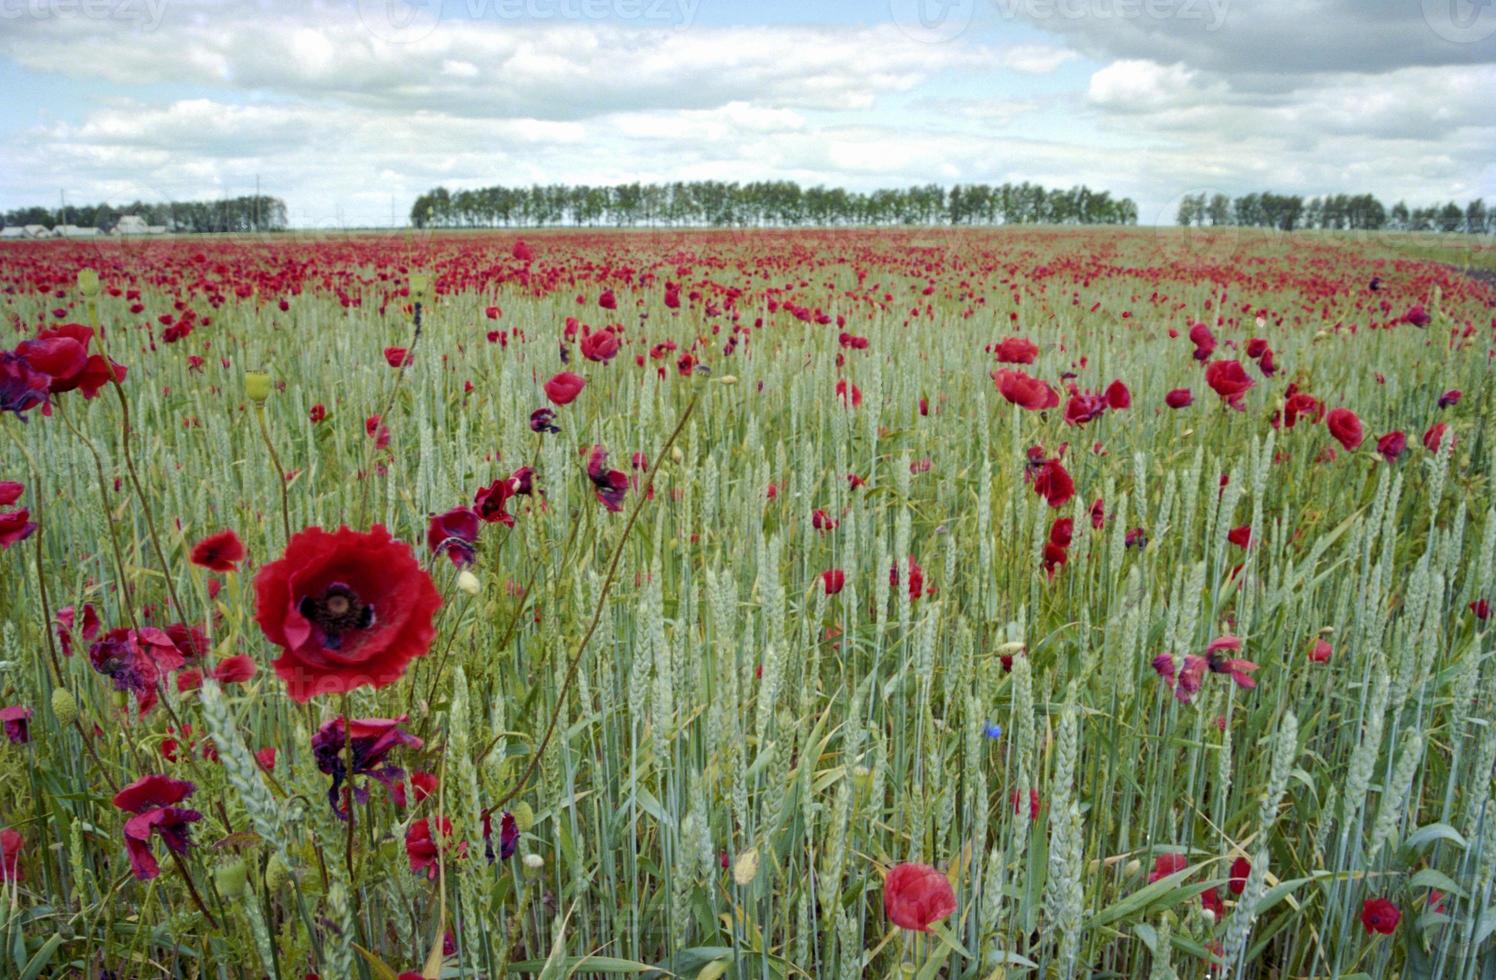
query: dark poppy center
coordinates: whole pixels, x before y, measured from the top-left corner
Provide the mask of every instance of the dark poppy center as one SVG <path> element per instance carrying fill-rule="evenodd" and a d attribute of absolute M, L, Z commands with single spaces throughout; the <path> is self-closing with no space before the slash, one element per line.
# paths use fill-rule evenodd
<path fill-rule="evenodd" d="M 347 632 L 369 629 L 375 623 L 375 611 L 373 605 L 363 602 L 355 591 L 344 583 L 332 583 L 318 596 L 305 596 L 299 601 L 298 610 L 305 619 L 319 628 L 323 635 L 323 645 L 330 650 L 340 649 Z"/>

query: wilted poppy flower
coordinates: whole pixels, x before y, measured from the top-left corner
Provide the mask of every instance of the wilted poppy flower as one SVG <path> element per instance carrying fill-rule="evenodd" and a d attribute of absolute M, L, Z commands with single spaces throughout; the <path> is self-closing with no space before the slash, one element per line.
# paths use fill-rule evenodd
<path fill-rule="evenodd" d="M 156 688 L 163 677 L 184 665 L 185 657 L 166 632 L 156 627 L 142 627 L 138 630 L 116 628 L 90 646 L 89 657 L 94 669 L 112 680 L 117 691 L 127 691 L 135 695 L 142 713 L 149 710 L 157 701 Z"/>
<path fill-rule="evenodd" d="M 250 680 L 257 671 L 257 663 L 249 656 L 240 654 L 224 658 L 214 669 L 213 674 L 216 680 L 223 684 L 241 683 Z"/>
<path fill-rule="evenodd" d="M 12 545 L 29 538 L 37 529 L 37 524 L 29 520 L 29 509 L 20 509 L 15 511 L 0 512 L 0 548 L 8 548 Z"/>
<path fill-rule="evenodd" d="M 554 424 L 555 413 L 550 409 L 542 407 L 531 413 L 530 420 L 530 428 L 537 433 L 560 433 L 560 428 Z"/>
<path fill-rule="evenodd" d="M 1009 337 L 997 344 L 995 348 L 996 360 L 1001 363 L 1026 364 L 1032 364 L 1036 358 L 1039 352 L 1037 345 L 1027 339 L 1019 337 Z"/>
<path fill-rule="evenodd" d="M 12 881 L 19 882 L 25 879 L 19 865 L 19 857 L 24 845 L 24 840 L 21 834 L 12 828 L 0 829 L 0 882 Z"/>
<path fill-rule="evenodd" d="M 628 476 L 621 471 L 606 469 L 607 451 L 600 445 L 594 445 L 589 456 L 587 471 L 589 478 L 594 485 L 597 498 L 610 512 L 617 512 L 621 510 L 623 500 L 628 488 Z"/>
<path fill-rule="evenodd" d="M 1130 549 L 1135 547 L 1142 548 L 1146 547 L 1148 542 L 1148 537 L 1146 531 L 1141 527 L 1135 527 L 1127 531 L 1125 535 L 1124 547 Z"/>
<path fill-rule="evenodd" d="M 612 360 L 619 350 L 619 342 L 616 334 L 611 330 L 599 330 L 590 333 L 582 339 L 580 346 L 582 354 L 587 360 L 604 363 Z"/>
<path fill-rule="evenodd" d="M 17 705 L 0 709 L 0 719 L 6 736 L 12 744 L 25 744 L 30 741 L 29 726 L 29 721 L 33 714 L 32 708 Z"/>
<path fill-rule="evenodd" d="M 1067 402 L 1064 414 L 1064 420 L 1067 425 L 1077 426 L 1082 425 L 1102 415 L 1108 407 L 1107 401 L 1101 396 L 1093 393 L 1074 392 Z"/>
<path fill-rule="evenodd" d="M 1360 915 L 1361 921 L 1367 934 L 1379 933 L 1385 935 L 1391 935 L 1395 932 L 1401 917 L 1401 912 L 1397 905 L 1386 898 L 1379 897 L 1365 900 Z"/>
<path fill-rule="evenodd" d="M 1247 878 L 1250 874 L 1252 866 L 1246 857 L 1237 857 L 1232 863 L 1229 870 L 1228 889 L 1233 895 L 1241 895 L 1244 890 Z"/>
<path fill-rule="evenodd" d="M 436 822 L 441 840 L 433 838 L 430 819 L 424 818 L 414 821 L 406 830 L 405 847 L 411 871 L 417 873 L 425 873 L 429 880 L 436 880 L 439 872 L 439 853 L 459 858 L 466 855 L 467 841 L 458 841 L 454 849 L 452 842 L 452 821 L 446 817 L 437 817 Z"/>
<path fill-rule="evenodd" d="M 347 730 L 342 717 L 335 718 L 323 724 L 310 741 L 319 771 L 334 777 L 327 797 L 339 816 L 346 818 L 346 810 L 340 806 L 339 790 L 345 780 L 349 781 L 354 801 L 363 802 L 368 798 L 367 789 L 351 784 L 352 776 L 369 776 L 389 789 L 405 776 L 402 769 L 386 762 L 387 755 L 397 747 L 421 748 L 422 740 L 398 727 L 407 719 L 405 715 L 390 719 L 355 719 Z M 347 742 L 351 742 L 353 761 L 351 773 L 347 764 Z"/>
<path fill-rule="evenodd" d="M 1176 388 L 1168 392 L 1165 397 L 1165 404 L 1172 409 L 1178 409 L 1190 406 L 1193 402 L 1193 396 L 1191 390 L 1187 388 Z"/>
<path fill-rule="evenodd" d="M 432 515 L 428 525 L 427 542 L 430 553 L 434 555 L 446 554 L 455 566 L 465 567 L 475 560 L 477 539 L 481 528 L 479 515 L 471 508 L 457 507 L 438 515 Z"/>
<path fill-rule="evenodd" d="M 1021 371 L 1000 369 L 992 374 L 997 389 L 1007 401 L 1027 410 L 1044 410 L 1059 406 L 1059 393 L 1048 384 Z"/>
<path fill-rule="evenodd" d="M 845 581 L 845 572 L 840 569 L 829 569 L 821 573 L 824 590 L 827 595 L 835 595 L 842 591 Z"/>
<path fill-rule="evenodd" d="M 1386 433 L 1378 439 L 1376 450 L 1390 464 L 1395 463 L 1400 456 L 1406 451 L 1407 442 L 1405 434 L 1400 430 Z"/>
<path fill-rule="evenodd" d="M 1207 383 L 1229 406 L 1238 410 L 1245 410 L 1241 402 L 1247 391 L 1256 384 L 1246 374 L 1239 361 L 1233 360 L 1219 360 L 1211 362 L 1207 367 L 1205 374 Z"/>
<path fill-rule="evenodd" d="M 928 933 L 930 925 L 953 914 L 957 907 L 953 890 L 947 877 L 935 868 L 922 864 L 904 863 L 891 868 L 884 882 L 884 903 L 887 916 L 892 923 L 901 928 Z"/>
<path fill-rule="evenodd" d="M 75 626 L 75 611 L 73 606 L 60 608 L 55 615 L 55 632 L 66 656 L 72 656 L 72 633 Z M 95 609 L 91 604 L 85 604 L 83 614 L 82 635 L 85 640 L 91 641 L 99 634 L 100 622 Z"/>
<path fill-rule="evenodd" d="M 1361 422 L 1354 412 L 1345 408 L 1334 408 L 1327 414 L 1326 423 L 1330 433 L 1347 451 L 1354 451 L 1364 440 L 1364 430 Z"/>
<path fill-rule="evenodd" d="M 585 379 L 571 372 L 560 372 L 545 383 L 544 390 L 549 400 L 558 406 L 564 406 L 570 404 L 580 393 L 586 385 Z"/>
<path fill-rule="evenodd" d="M 1238 652 L 1243 644 L 1239 637 L 1227 634 L 1214 640 L 1208 646 L 1206 652 L 1207 663 L 1211 672 L 1229 674 L 1240 687 L 1248 689 L 1255 688 L 1257 682 L 1249 675 L 1260 666 L 1253 662 L 1238 658 L 1228 658 L 1223 655 L 1227 652 Z"/>
<path fill-rule="evenodd" d="M 246 556 L 244 545 L 233 530 L 224 530 L 204 538 L 195 545 L 191 553 L 192 563 L 216 572 L 236 571 L 238 565 Z"/>
<path fill-rule="evenodd" d="M 382 525 L 376 525 L 366 534 L 343 527 L 332 533 L 312 526 L 294 535 L 281 558 L 264 566 L 255 577 L 256 620 L 267 638 L 284 652 L 273 664 L 294 700 L 304 702 L 316 694 L 347 692 L 368 683 L 381 688 L 399 679 L 409 661 L 426 653 L 436 633 L 431 620 L 442 601 L 433 583 L 405 543 L 393 539 Z"/>

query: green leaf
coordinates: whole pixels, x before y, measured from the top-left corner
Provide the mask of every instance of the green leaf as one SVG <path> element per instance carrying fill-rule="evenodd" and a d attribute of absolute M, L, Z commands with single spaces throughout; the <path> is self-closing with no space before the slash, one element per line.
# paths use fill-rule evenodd
<path fill-rule="evenodd" d="M 1404 842 L 1405 847 L 1416 849 L 1431 841 L 1448 841 L 1463 851 L 1468 847 L 1468 842 L 1456 829 L 1446 823 L 1433 823 L 1420 827 L 1411 833 Z"/>
<path fill-rule="evenodd" d="M 49 964 L 64 939 L 60 933 L 54 933 L 31 958 L 20 975 L 19 980 L 35 980 Z"/>
<path fill-rule="evenodd" d="M 1446 874 L 1433 868 L 1425 868 L 1414 874 L 1409 881 L 1411 887 L 1426 887 L 1462 898 L 1468 898 L 1467 891 Z"/>

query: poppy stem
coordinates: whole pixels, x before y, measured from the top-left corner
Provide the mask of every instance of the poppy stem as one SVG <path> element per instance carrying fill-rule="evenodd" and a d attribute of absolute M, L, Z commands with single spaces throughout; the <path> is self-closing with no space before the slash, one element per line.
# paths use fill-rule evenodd
<path fill-rule="evenodd" d="M 347 691 L 340 696 L 345 733 L 344 747 L 348 777 L 346 782 L 347 802 L 347 819 L 345 845 L 345 862 L 350 885 L 354 878 L 353 852 L 354 848 L 354 803 L 355 795 L 353 791 L 354 757 L 351 731 L 352 725 Z"/>
<path fill-rule="evenodd" d="M 286 473 L 273 443 L 266 421 L 263 403 L 255 403 L 254 410 L 260 433 L 278 478 L 285 542 L 289 542 L 292 535 L 289 511 L 289 497 Z"/>
<path fill-rule="evenodd" d="M 181 855 L 174 850 L 168 848 L 186 884 L 192 898 L 199 910 L 207 920 L 210 927 L 216 931 L 220 928 L 216 920 L 206 905 L 197 888 L 189 868 Z"/>
<path fill-rule="evenodd" d="M 363 469 L 363 489 L 361 493 L 357 527 L 366 528 L 370 485 L 372 481 L 373 456 L 378 444 L 378 429 L 386 424 L 386 418 L 392 406 L 407 372 L 414 359 L 414 353 L 422 332 L 422 302 L 413 302 L 413 333 L 407 349 L 407 356 L 401 359 L 394 382 L 379 414 L 374 417 L 378 420 L 373 432 L 368 434 L 369 441 L 366 447 Z"/>
<path fill-rule="evenodd" d="M 132 629 L 139 629 L 129 592 L 129 586 L 124 564 L 117 523 L 109 502 L 108 490 L 101 457 L 95 445 L 72 421 L 70 415 L 59 402 L 57 412 L 65 425 L 90 453 L 94 463 L 101 508 L 110 533 L 111 546 L 119 578 L 122 600 L 120 604 Z"/>
<path fill-rule="evenodd" d="M 615 581 L 622 554 L 644 505 L 647 501 L 659 466 L 683 431 L 700 398 L 702 389 L 698 388 L 684 409 L 673 431 L 656 455 L 643 486 L 636 495 L 635 504 L 611 557 L 607 573 L 589 624 L 568 664 L 567 671 L 543 735 L 526 768 L 516 782 L 485 814 L 500 810 L 520 793 L 537 770 L 556 728 L 564 703 L 577 672 L 581 658 L 598 626 L 611 588 Z"/>
<path fill-rule="evenodd" d="M 34 552 L 37 581 L 42 614 L 41 628 L 46 638 L 50 664 L 56 685 L 63 686 L 64 680 L 52 627 L 52 617 L 44 572 L 42 542 L 46 529 L 44 517 L 44 502 L 45 494 L 39 469 L 31 452 L 7 424 L 5 432 L 27 460 L 32 482 L 35 514 Z"/>

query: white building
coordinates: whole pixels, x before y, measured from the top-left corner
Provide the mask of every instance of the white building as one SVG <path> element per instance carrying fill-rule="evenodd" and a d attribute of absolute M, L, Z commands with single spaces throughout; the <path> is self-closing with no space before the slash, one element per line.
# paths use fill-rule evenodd
<path fill-rule="evenodd" d="M 54 235 L 66 238 L 90 238 L 99 236 L 100 232 L 98 228 L 64 224 L 54 229 Z"/>
<path fill-rule="evenodd" d="M 23 227 L 24 237 L 34 239 L 43 239 L 57 237 L 55 232 L 39 224 L 31 224 Z"/>
<path fill-rule="evenodd" d="M 165 226 L 159 226 L 147 225 L 144 219 L 137 215 L 127 215 L 121 217 L 113 230 L 115 234 L 124 235 L 164 234 L 167 230 Z"/>
<path fill-rule="evenodd" d="M 0 229 L 0 239 L 14 240 L 27 237 L 25 228 L 21 226 L 7 226 Z"/>

